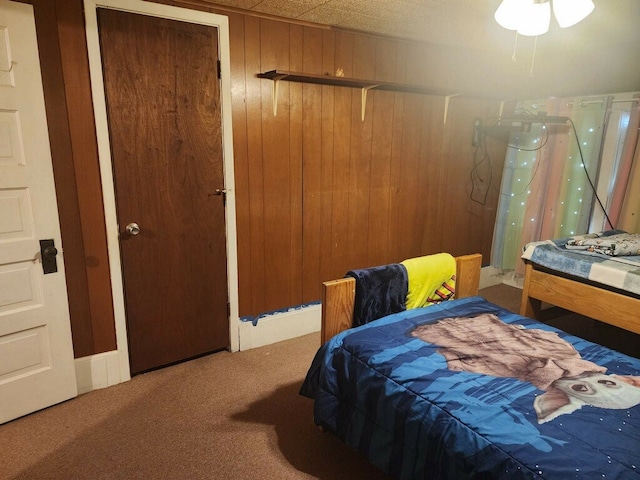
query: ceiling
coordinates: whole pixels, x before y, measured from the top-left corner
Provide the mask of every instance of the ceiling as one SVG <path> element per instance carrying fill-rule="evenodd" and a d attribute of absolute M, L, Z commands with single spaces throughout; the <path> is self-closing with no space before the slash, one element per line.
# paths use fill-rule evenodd
<path fill-rule="evenodd" d="M 266 14 L 349 29 L 438 43 L 458 42 L 470 31 L 478 30 L 492 14 L 496 0 L 215 0 L 216 3 Z"/>
<path fill-rule="evenodd" d="M 538 38 L 533 57 L 534 43 L 532 37 L 518 37 L 517 53 L 519 65 L 515 67 L 510 66 L 516 35 L 498 25 L 492 17 L 501 0 L 204 0 L 210 3 L 265 15 L 402 38 L 461 51 L 475 61 L 485 61 L 505 71 L 518 68 L 518 79 L 546 88 L 560 72 L 563 83 L 584 81 L 583 93 L 604 93 L 640 90 L 640 63 L 638 53 L 640 42 L 640 0 L 594 0 L 596 7 L 592 14 L 579 24 L 563 30 L 553 20 L 549 33 Z M 531 60 L 535 58 L 536 78 L 528 78 Z"/>
<path fill-rule="evenodd" d="M 477 41 L 483 41 L 485 46 L 493 46 L 492 38 L 512 37 L 514 33 L 505 31 L 494 22 L 493 15 L 501 0 L 209 0 L 213 3 L 263 14 L 355 30 L 417 40 L 435 44 L 477 46 Z M 640 18 L 640 0 L 595 0 L 596 9 L 583 23 L 563 31 L 586 30 L 585 25 L 589 26 L 589 41 L 625 43 L 630 39 L 624 37 L 635 32 L 637 40 L 637 22 Z M 560 28 L 552 24 L 551 35 Z"/>

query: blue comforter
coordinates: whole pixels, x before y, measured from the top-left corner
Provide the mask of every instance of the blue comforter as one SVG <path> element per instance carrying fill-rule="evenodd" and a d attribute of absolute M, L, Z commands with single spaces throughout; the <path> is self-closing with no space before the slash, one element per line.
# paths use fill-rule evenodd
<path fill-rule="evenodd" d="M 640 361 L 509 312 L 477 296 L 395 314 L 338 334 L 318 350 L 300 392 L 314 400 L 314 422 L 333 432 L 384 471 L 397 478 L 460 479 L 469 478 L 640 479 Z"/>

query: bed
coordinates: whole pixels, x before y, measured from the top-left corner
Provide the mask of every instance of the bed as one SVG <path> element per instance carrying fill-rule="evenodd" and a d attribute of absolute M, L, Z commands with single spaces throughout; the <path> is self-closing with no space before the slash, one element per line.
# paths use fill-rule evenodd
<path fill-rule="evenodd" d="M 569 242 L 590 238 L 606 239 L 624 233 L 617 229 L 593 234 L 532 243 L 528 244 L 522 257 L 525 263 L 525 275 L 520 312 L 524 316 L 541 319 L 545 312 L 542 311 L 542 302 L 596 319 L 640 335 L 640 256 L 626 256 L 616 257 L 565 248 Z"/>
<path fill-rule="evenodd" d="M 463 298 L 392 314 L 352 329 L 348 319 L 353 297 L 350 278 L 324 283 L 327 306 L 323 305 L 323 336 L 328 337 L 317 352 L 299 393 L 314 400 L 314 422 L 366 456 L 372 463 L 394 478 L 461 479 L 469 478 L 516 479 L 523 478 L 568 479 L 573 478 L 640 479 L 640 361 L 510 312 L 477 296 L 480 256 L 457 257 L 457 289 Z"/>

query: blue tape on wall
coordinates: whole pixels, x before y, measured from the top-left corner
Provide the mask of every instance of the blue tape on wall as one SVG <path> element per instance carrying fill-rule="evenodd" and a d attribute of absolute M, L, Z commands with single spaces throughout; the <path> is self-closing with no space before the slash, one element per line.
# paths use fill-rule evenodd
<path fill-rule="evenodd" d="M 256 316 L 245 316 L 240 318 L 240 321 L 245 322 L 252 322 L 253 326 L 257 326 L 259 320 L 263 318 L 268 317 L 279 314 L 284 313 L 292 312 L 304 309 L 312 306 L 321 304 L 321 301 L 315 301 L 291 307 L 287 307 L 280 309 L 276 310 L 262 313 Z"/>

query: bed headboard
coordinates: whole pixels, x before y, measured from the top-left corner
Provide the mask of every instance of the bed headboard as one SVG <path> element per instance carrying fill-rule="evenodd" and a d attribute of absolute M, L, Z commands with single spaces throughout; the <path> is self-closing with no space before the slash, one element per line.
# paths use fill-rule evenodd
<path fill-rule="evenodd" d="M 323 282 L 322 313 L 321 342 L 324 343 L 338 333 L 352 327 L 355 297 L 355 280 L 352 276 L 339 279 Z M 463 298 L 478 295 L 482 254 L 477 254 L 455 257 L 456 263 L 456 298 Z"/>

